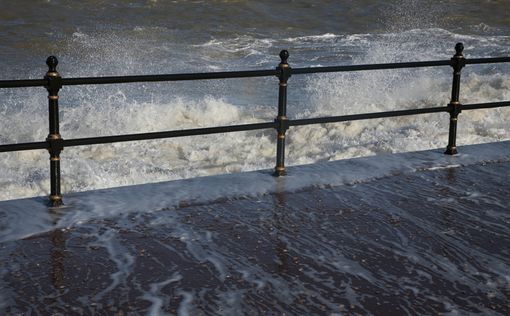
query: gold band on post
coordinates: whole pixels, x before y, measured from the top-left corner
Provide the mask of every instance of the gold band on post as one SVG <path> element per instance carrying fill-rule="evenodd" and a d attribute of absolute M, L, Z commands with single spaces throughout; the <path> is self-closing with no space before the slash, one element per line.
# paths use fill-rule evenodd
<path fill-rule="evenodd" d="M 62 200 L 62 196 L 60 195 L 51 195 L 49 196 L 50 200 L 54 201 L 58 201 Z"/>
<path fill-rule="evenodd" d="M 47 140 L 56 139 L 54 140 L 62 139 L 61 135 L 57 133 L 55 134 L 50 134 L 47 136 Z"/>
<path fill-rule="evenodd" d="M 54 207 L 58 207 L 62 205 L 62 196 L 60 195 L 50 195 L 49 198 L 50 202 L 50 206 Z"/>

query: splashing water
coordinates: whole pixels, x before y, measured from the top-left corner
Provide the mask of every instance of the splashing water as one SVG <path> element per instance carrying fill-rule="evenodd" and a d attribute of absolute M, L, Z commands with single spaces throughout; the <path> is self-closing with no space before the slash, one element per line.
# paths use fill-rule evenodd
<path fill-rule="evenodd" d="M 187 31 L 162 25 L 134 25 L 92 29 L 78 26 L 71 32 L 59 37 L 59 70 L 64 77 L 252 69 L 272 69 L 278 62 L 277 52 L 286 47 L 291 53 L 290 62 L 293 67 L 446 59 L 451 57 L 456 42 L 464 42 L 466 57 L 510 56 L 510 38 L 494 27 L 470 26 L 477 31 L 465 32 L 449 27 L 441 6 L 415 1 L 393 2 L 389 9 L 366 14 L 366 20 L 375 29 L 344 34 L 333 31 L 327 24 L 317 26 L 315 33 L 293 29 L 271 35 L 272 27 L 225 32 L 217 29 L 190 39 Z M 61 133 L 65 139 L 94 136 L 156 131 L 269 121 L 276 115 L 277 78 L 75 87 L 65 87 L 60 93 Z M 273 167 L 275 152 L 274 130 L 249 132 L 68 148 L 62 154 L 63 192 L 78 191 L 215 174 L 253 170 Z M 291 118 L 326 116 L 446 105 L 451 87 L 451 68 L 435 68 L 294 76 L 289 81 L 288 111 Z M 443 147 L 447 144 L 448 114 L 433 114 L 413 117 L 297 127 L 288 131 L 287 164 L 292 165 L 378 154 L 384 152 L 401 152 Z M 0 90 L 0 144 L 42 140 L 47 136 L 46 98 L 44 89 Z M 0 200 L 47 194 L 49 185 L 47 153 L 42 150 L 0 154 Z M 469 66 L 464 69 L 461 87 L 461 102 L 468 103 L 510 100 L 509 65 Z M 506 109 L 467 111 L 459 117 L 458 145 L 510 139 L 507 124 L 510 114 Z M 37 79 L 46 69 L 28 67 L 20 73 Z M 41 46 L 33 49 L 34 54 L 41 58 Z"/>

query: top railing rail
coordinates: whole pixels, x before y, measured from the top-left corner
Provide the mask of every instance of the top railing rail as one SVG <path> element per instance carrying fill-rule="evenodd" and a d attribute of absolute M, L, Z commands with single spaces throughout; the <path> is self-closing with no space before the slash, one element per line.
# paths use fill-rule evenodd
<path fill-rule="evenodd" d="M 238 78 L 263 77 L 277 76 L 277 69 L 269 69 L 267 70 L 231 71 L 196 73 L 165 74 L 143 75 L 112 76 L 96 77 L 88 77 L 62 78 L 62 86 L 114 84 L 150 82 L 165 82 L 178 81 L 201 80 L 223 79 Z M 452 60 L 436 60 L 434 61 L 404 62 L 392 63 L 368 64 L 337 66 L 292 68 L 291 75 L 322 73 L 333 72 L 346 72 L 376 70 L 385 70 L 409 68 L 418 68 L 442 66 L 452 66 Z M 0 88 L 42 87 L 47 85 L 47 80 L 41 79 L 29 79 L 27 80 L 0 80 Z M 483 58 L 465 59 L 465 64 L 486 64 L 510 62 L 510 57 L 494 57 L 492 58 Z"/>
<path fill-rule="evenodd" d="M 52 206 L 59 206 L 62 202 L 60 183 L 60 153 L 66 147 L 167 138 L 267 129 L 277 129 L 276 146 L 276 165 L 274 175 L 279 176 L 285 175 L 285 145 L 286 131 L 293 126 L 330 123 L 445 112 L 450 114 L 449 134 L 448 143 L 445 154 L 457 154 L 456 139 L 458 115 L 464 110 L 485 109 L 510 106 L 510 101 L 505 101 L 470 104 L 461 104 L 459 100 L 461 70 L 468 64 L 489 64 L 510 62 L 510 57 L 498 57 L 466 59 L 463 54 L 463 45 L 459 42 L 455 47 L 456 54 L 448 60 L 352 65 L 302 68 L 291 68 L 287 62 L 289 55 L 286 49 L 280 52 L 281 61 L 275 69 L 265 70 L 233 71 L 193 73 L 119 76 L 62 78 L 56 69 L 58 61 L 54 56 L 49 56 L 46 62 L 49 68 L 44 79 L 0 80 L 0 88 L 45 87 L 48 92 L 49 116 L 49 134 L 45 141 L 0 145 L 0 152 L 46 149 L 50 152 L 50 201 Z M 70 139 L 62 139 L 59 129 L 59 98 L 58 93 L 63 86 L 155 82 L 222 79 L 237 78 L 267 77 L 276 76 L 279 80 L 278 105 L 278 113 L 274 121 L 257 123 L 156 132 Z M 453 76 L 451 97 L 447 106 L 415 109 L 410 109 L 336 116 L 295 119 L 287 119 L 287 82 L 292 75 L 360 71 L 416 68 L 447 66 L 453 67 Z"/>

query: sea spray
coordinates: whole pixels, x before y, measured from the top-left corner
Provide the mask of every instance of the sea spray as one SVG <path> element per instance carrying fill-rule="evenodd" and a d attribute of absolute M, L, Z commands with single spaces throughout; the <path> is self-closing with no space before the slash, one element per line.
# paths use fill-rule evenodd
<path fill-rule="evenodd" d="M 272 69 L 279 63 L 278 52 L 283 48 L 290 50 L 290 67 L 301 67 L 448 59 L 453 55 L 455 42 L 464 42 L 466 58 L 510 55 L 510 37 L 505 35 L 503 25 L 476 28 L 478 20 L 465 31 L 452 28 L 447 19 L 449 7 L 442 4 L 429 11 L 430 3 L 420 4 L 416 1 L 396 1 L 385 7 L 367 6 L 365 23 L 371 28 L 348 29 L 358 20 L 337 29 L 328 24 L 339 21 L 323 19 L 316 29 L 288 29 L 275 33 L 270 23 L 256 30 L 241 27 L 239 31 L 216 29 L 194 36 L 176 20 L 174 27 L 162 24 L 146 25 L 137 19 L 130 27 L 109 23 L 91 28 L 85 23 L 63 33 L 48 35 L 56 41 L 48 46 L 37 46 L 32 52 L 40 61 L 21 62 L 15 78 L 40 78 L 45 72 L 45 56 L 54 53 L 60 58 L 59 71 L 63 77 L 150 74 L 256 69 Z M 276 114 L 278 78 L 253 78 L 249 79 L 70 87 L 64 87 L 60 93 L 61 135 L 66 139 L 272 121 Z M 62 154 L 63 192 L 71 192 L 224 173 L 273 168 L 275 152 L 275 132 L 271 130 L 65 148 Z M 289 81 L 288 114 L 290 118 L 300 118 L 441 106 L 448 104 L 451 85 L 451 67 L 447 67 L 292 76 Z M 292 165 L 394 152 L 399 152 L 446 147 L 448 128 L 447 113 L 409 117 L 296 127 L 288 130 L 287 165 Z M 5 144 L 45 140 L 48 133 L 46 90 L 39 88 L 1 89 L 0 97 L 0 143 Z M 48 194 L 48 153 L 41 150 L 0 154 L 0 200 Z M 461 102 L 468 103 L 510 100 L 509 64 L 468 66 L 462 71 Z M 464 111 L 459 118 L 458 145 L 510 139 L 510 133 L 506 123 L 510 115 L 507 109 Z M 267 4 L 255 8 L 249 4 L 228 5 L 228 10 L 263 10 Z M 171 5 L 158 3 L 126 10 L 152 10 L 156 7 Z M 327 10 L 312 6 L 308 10 Z"/>

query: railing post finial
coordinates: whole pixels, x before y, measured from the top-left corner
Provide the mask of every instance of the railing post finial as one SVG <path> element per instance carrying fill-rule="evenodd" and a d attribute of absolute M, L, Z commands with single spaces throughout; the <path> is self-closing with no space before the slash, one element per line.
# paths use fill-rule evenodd
<path fill-rule="evenodd" d="M 49 133 L 46 140 L 48 144 L 48 149 L 50 156 L 50 206 L 55 207 L 62 205 L 61 185 L 60 180 L 61 175 L 60 166 L 60 154 L 63 149 L 63 140 L 59 132 L 59 107 L 58 102 L 59 98 L 58 93 L 62 86 L 62 79 L 56 69 L 59 60 L 54 56 L 49 56 L 46 61 L 48 67 L 48 71 L 44 77 L 47 81 L 46 88 L 48 92 L 49 129 Z"/>
<path fill-rule="evenodd" d="M 456 44 L 455 47 L 456 54 L 453 56 L 458 58 L 460 57 L 464 57 L 463 54 L 464 47 L 463 43 L 460 42 Z"/>
<path fill-rule="evenodd" d="M 289 52 L 286 50 L 281 50 L 281 53 L 280 51 L 279 56 L 281 60 L 281 64 L 288 64 Z"/>
<path fill-rule="evenodd" d="M 54 56 L 49 56 L 46 61 L 46 63 L 49 69 L 48 71 L 49 73 L 53 73 L 57 72 L 56 67 L 58 64 L 58 59 Z"/>

